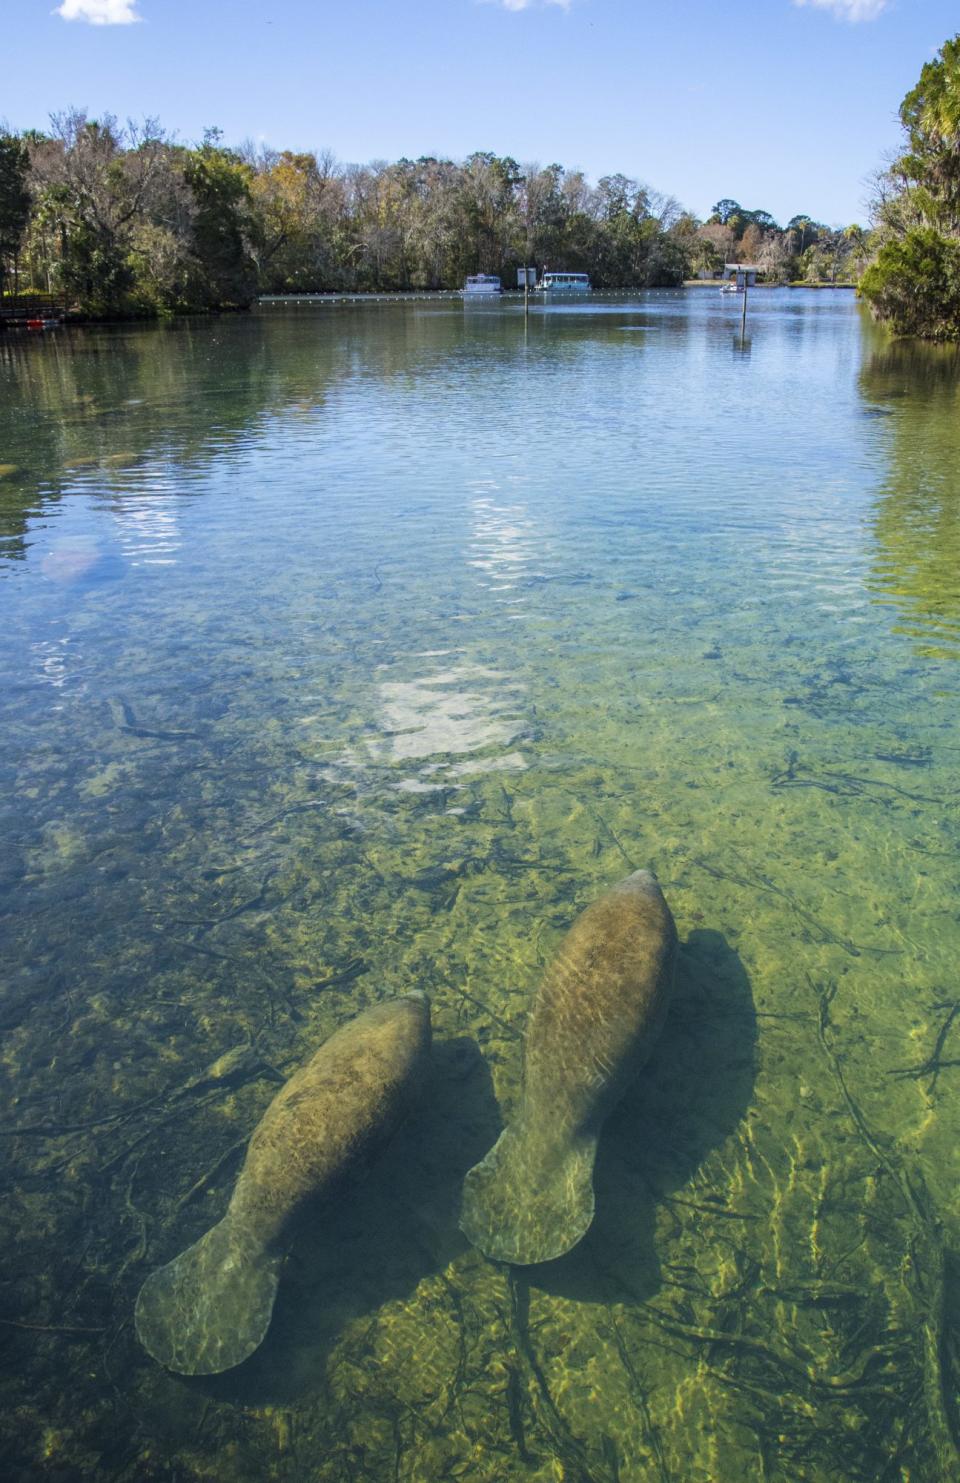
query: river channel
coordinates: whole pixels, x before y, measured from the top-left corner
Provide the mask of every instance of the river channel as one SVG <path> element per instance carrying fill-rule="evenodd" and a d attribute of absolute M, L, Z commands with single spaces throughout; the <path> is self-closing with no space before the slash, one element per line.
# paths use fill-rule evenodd
<path fill-rule="evenodd" d="M 739 302 L 707 288 L 534 306 L 419 302 L 288 307 L 167 326 L 90 328 L 0 339 L 0 725 L 2 729 L 0 1450 L 7 1479 L 556 1483 L 872 1483 L 960 1476 L 960 357 L 883 337 L 847 291 L 756 290 L 741 334 Z M 533 1268 L 491 1263 L 458 1230 L 460 1187 L 516 1105 L 525 1014 L 545 964 L 580 910 L 639 867 L 655 869 L 681 936 L 675 997 L 652 1061 L 604 1127 L 592 1230 L 569 1255 Z M 416 1111 L 364 1179 L 348 1183 L 296 1236 L 265 1342 L 241 1367 L 207 1379 L 171 1375 L 140 1348 L 131 1318 L 140 1286 L 224 1213 L 251 1132 L 283 1079 L 360 1008 L 414 988 L 432 999 L 434 1062 Z"/>

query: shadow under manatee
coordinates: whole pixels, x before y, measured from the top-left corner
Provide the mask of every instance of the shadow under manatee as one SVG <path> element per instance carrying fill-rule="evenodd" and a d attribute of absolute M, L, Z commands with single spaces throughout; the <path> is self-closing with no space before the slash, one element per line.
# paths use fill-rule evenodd
<path fill-rule="evenodd" d="M 486 1153 L 491 1121 L 499 1117 L 490 1074 L 477 1046 L 467 1038 L 434 1044 L 431 1070 L 417 1107 L 364 1178 L 348 1179 L 333 1199 L 319 1203 L 302 1224 L 283 1272 L 270 1327 L 262 1344 L 245 1363 L 222 1375 L 189 1379 L 185 1383 L 214 1399 L 253 1406 L 290 1403 L 323 1386 L 328 1355 L 348 1324 L 364 1315 L 375 1315 L 387 1302 L 411 1295 L 426 1274 L 444 1267 L 465 1244 L 457 1225 L 460 1186 L 466 1171 Z"/>
<path fill-rule="evenodd" d="M 749 979 L 737 953 L 720 932 L 705 929 L 693 931 L 678 953 L 675 992 L 664 1030 L 647 1066 L 607 1121 L 600 1140 L 594 1180 L 597 1213 L 585 1240 L 557 1261 L 520 1269 L 532 1287 L 580 1301 L 608 1304 L 614 1298 L 648 1301 L 661 1287 L 659 1259 L 654 1240 L 657 1206 L 668 1200 L 690 1180 L 704 1160 L 738 1125 L 751 1103 L 755 1078 L 756 1018 Z"/>

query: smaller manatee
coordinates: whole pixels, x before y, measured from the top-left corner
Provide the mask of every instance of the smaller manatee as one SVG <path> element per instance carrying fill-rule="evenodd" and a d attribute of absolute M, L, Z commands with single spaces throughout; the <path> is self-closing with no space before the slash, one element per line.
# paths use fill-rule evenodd
<path fill-rule="evenodd" d="M 417 1092 L 430 1046 L 430 1007 L 426 994 L 416 993 L 368 1008 L 334 1033 L 279 1091 L 252 1134 L 245 1160 L 224 1218 L 202 1238 L 146 1280 L 137 1299 L 135 1321 L 138 1338 L 151 1355 L 168 1369 L 190 1375 L 219 1373 L 241 1363 L 259 1346 L 269 1326 L 282 1262 L 294 1234 L 297 1216 L 320 1195 L 328 1194 L 341 1176 L 370 1160 L 397 1128 Z"/>
<path fill-rule="evenodd" d="M 546 970 L 531 1007 L 524 1038 L 522 1093 L 518 1112 L 485 1158 L 465 1175 L 460 1226 L 472 1244 L 492 1259 L 523 1265 L 553 1260 L 569 1251 L 587 1232 L 594 1215 L 593 1172 L 598 1138 L 604 1120 L 644 1064 L 661 1029 L 671 993 L 677 937 L 674 921 L 653 873 L 641 869 L 617 884 L 578 916 Z"/>

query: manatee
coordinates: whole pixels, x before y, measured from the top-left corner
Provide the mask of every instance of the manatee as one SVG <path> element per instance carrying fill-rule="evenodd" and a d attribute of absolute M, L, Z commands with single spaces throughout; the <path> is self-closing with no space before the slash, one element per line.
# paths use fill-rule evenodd
<path fill-rule="evenodd" d="M 575 1246 L 588 1230 L 594 1215 L 593 1171 L 599 1133 L 605 1118 L 642 1067 L 662 1027 L 671 993 L 677 940 L 674 921 L 653 873 L 637 870 L 585 909 L 574 923 L 544 975 L 530 1011 L 524 1039 L 522 1086 L 518 1111 L 488 1155 L 465 1176 L 460 1224 L 469 1241 L 493 1260 L 531 1265 L 559 1257 Z"/>
<path fill-rule="evenodd" d="M 241 1363 L 261 1344 L 271 1318 L 282 1263 L 302 1211 L 335 1187 L 342 1176 L 367 1163 L 390 1137 L 410 1105 L 425 1068 L 430 1042 L 430 1007 L 426 995 L 416 993 L 368 1008 L 335 1032 L 277 1093 L 251 1137 L 243 1165 L 224 1218 L 172 1262 L 152 1273 L 139 1292 L 135 1314 L 136 1332 L 145 1349 L 166 1368 L 185 1374 L 216 1374 Z"/>

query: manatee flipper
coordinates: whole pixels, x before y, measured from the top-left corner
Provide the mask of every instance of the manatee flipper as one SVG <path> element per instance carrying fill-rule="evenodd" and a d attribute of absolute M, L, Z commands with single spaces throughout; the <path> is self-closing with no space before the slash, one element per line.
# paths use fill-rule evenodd
<path fill-rule="evenodd" d="M 592 1222 L 594 1211 L 593 1171 L 598 1138 L 583 1134 L 558 1147 L 542 1148 L 521 1125 L 507 1127 L 487 1156 L 466 1175 L 463 1191 L 460 1226 L 470 1242 L 491 1259 L 521 1265 L 540 1263 L 562 1256 L 580 1241 Z"/>
<path fill-rule="evenodd" d="M 170 1370 L 189 1375 L 218 1374 L 244 1361 L 261 1343 L 271 1319 L 282 1257 L 270 1255 L 254 1241 L 245 1239 L 229 1215 L 170 1263 L 151 1274 L 141 1289 L 135 1311 L 136 1332 L 141 1343 L 156 1360 Z"/>

